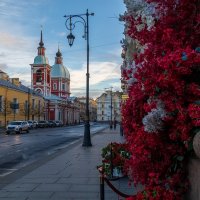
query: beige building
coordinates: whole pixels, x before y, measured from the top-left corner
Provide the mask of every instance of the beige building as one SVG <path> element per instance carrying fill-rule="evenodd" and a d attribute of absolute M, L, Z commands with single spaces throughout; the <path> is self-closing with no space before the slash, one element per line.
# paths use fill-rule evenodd
<path fill-rule="evenodd" d="M 91 98 L 89 100 L 89 109 L 90 121 L 96 121 L 97 119 L 97 104 L 95 100 Z M 86 97 L 78 97 L 78 99 L 80 103 L 80 117 L 81 121 L 84 121 L 86 117 Z"/>
<path fill-rule="evenodd" d="M 97 121 L 106 122 L 106 121 L 108 122 L 112 121 L 113 122 L 115 120 L 119 122 L 121 121 L 121 99 L 122 93 L 118 91 L 116 92 L 114 92 L 111 90 L 104 92 L 100 97 L 98 97 L 96 101 L 97 101 Z"/>
<path fill-rule="evenodd" d="M 0 126 L 6 126 L 9 121 L 18 120 L 39 120 L 44 118 L 44 100 L 42 95 L 37 93 L 29 88 L 25 86 L 20 83 L 19 78 L 12 78 L 10 79 L 8 75 L 4 72 L 0 70 Z"/>

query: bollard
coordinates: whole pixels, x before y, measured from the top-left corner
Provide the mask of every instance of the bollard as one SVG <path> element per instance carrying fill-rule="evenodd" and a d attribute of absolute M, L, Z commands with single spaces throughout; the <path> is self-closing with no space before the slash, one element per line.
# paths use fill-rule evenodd
<path fill-rule="evenodd" d="M 113 154 L 112 147 L 112 143 L 110 143 L 110 166 L 111 174 L 111 178 L 113 178 Z"/>
<path fill-rule="evenodd" d="M 100 200 L 104 200 L 104 191 L 105 193 L 104 188 L 104 175 L 102 172 L 100 175 Z"/>
<path fill-rule="evenodd" d="M 123 129 L 121 123 L 120 126 L 120 135 L 123 136 Z"/>

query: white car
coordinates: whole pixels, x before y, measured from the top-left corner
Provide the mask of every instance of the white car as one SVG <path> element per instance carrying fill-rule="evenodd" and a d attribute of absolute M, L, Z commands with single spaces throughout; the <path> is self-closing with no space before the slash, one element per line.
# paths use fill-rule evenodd
<path fill-rule="evenodd" d="M 28 121 L 29 127 L 30 129 L 37 128 L 37 125 L 35 121 L 29 120 Z"/>
<path fill-rule="evenodd" d="M 25 132 L 29 133 L 29 125 L 27 121 L 13 121 L 9 122 L 9 123 L 6 128 L 6 132 L 7 134 L 15 132 L 13 133 L 22 133 L 23 131 L 27 131 Z"/>

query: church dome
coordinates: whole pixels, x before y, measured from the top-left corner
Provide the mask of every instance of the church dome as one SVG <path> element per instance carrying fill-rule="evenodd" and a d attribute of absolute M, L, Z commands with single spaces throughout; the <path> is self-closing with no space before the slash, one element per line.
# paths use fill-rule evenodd
<path fill-rule="evenodd" d="M 70 80 L 70 76 L 69 72 L 65 66 L 64 67 L 63 63 L 62 55 L 59 48 L 58 49 L 58 53 L 57 51 L 55 59 L 55 63 L 52 67 L 51 72 L 51 77 L 53 77 L 66 78 Z"/>
<path fill-rule="evenodd" d="M 48 58 L 43 55 L 39 55 L 35 57 L 34 60 L 34 64 L 49 64 Z"/>
<path fill-rule="evenodd" d="M 70 75 L 69 72 L 66 67 L 62 64 L 54 64 L 52 67 L 51 72 L 51 76 L 52 78 L 55 77 L 65 78 L 70 79 Z"/>

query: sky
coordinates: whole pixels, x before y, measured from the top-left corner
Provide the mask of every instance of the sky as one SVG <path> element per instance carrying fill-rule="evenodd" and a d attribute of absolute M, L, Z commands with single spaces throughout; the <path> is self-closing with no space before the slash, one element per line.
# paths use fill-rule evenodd
<path fill-rule="evenodd" d="M 124 29 L 124 24 L 118 20 L 120 14 L 124 14 L 125 10 L 125 6 L 122 0 L 45 0 L 34 0 L 30 1 L 24 0 L 0 0 L 0 69 L 7 73 L 10 78 L 18 77 L 23 85 L 30 86 L 31 74 L 31 65 L 37 55 L 37 48 L 39 45 L 41 28 L 43 32 L 43 40 L 46 51 L 45 52 L 51 66 L 55 63 L 55 55 L 59 47 L 63 57 L 63 63 L 70 73 L 70 86 L 71 96 L 85 96 L 86 84 L 86 63 L 87 59 L 86 48 L 86 40 L 82 38 L 84 31 L 84 27 L 82 23 L 77 22 L 72 33 L 76 36 L 72 47 L 69 46 L 66 37 L 69 33 L 65 25 L 66 18 L 62 17 L 65 15 L 85 14 L 88 8 L 89 13 L 94 13 L 94 16 L 89 16 L 89 30 L 90 62 L 89 68 L 90 78 L 90 97 L 96 98 L 102 94 L 106 88 L 113 87 L 113 90 L 121 90 L 121 85 L 120 80 L 121 76 L 120 67 L 122 63 L 121 52 L 122 50 L 120 42 L 124 37 L 123 33 Z"/>

